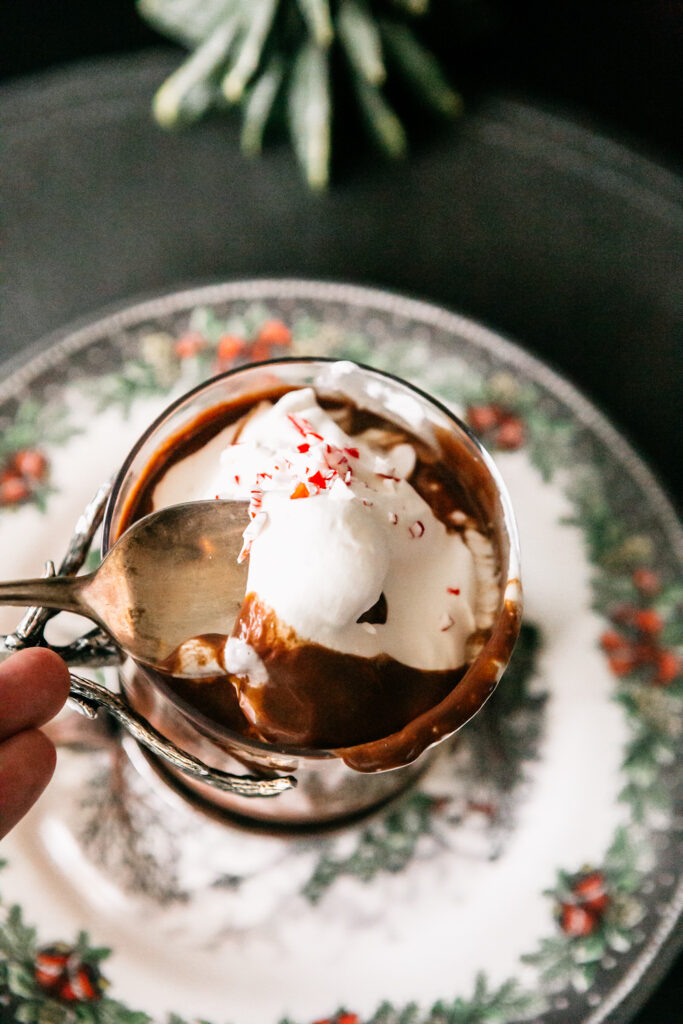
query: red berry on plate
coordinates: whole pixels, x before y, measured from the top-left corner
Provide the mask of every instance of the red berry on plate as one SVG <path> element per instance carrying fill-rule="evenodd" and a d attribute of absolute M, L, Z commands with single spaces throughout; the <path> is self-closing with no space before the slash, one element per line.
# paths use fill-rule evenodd
<path fill-rule="evenodd" d="M 634 623 L 641 632 L 653 635 L 660 633 L 663 627 L 663 622 L 661 616 L 653 609 L 639 609 L 634 616 Z"/>
<path fill-rule="evenodd" d="M 68 978 L 58 990 L 57 994 L 65 1001 L 83 1003 L 97 1001 L 101 998 L 101 993 L 96 987 L 96 976 L 90 973 L 91 969 L 82 964 L 78 968 L 71 971 Z"/>
<path fill-rule="evenodd" d="M 602 872 L 596 871 L 585 876 L 578 881 L 573 888 L 573 893 L 578 899 L 581 907 L 596 914 L 603 913 L 609 901 L 605 888 L 605 879 Z"/>
<path fill-rule="evenodd" d="M 87 1003 L 99 1001 L 108 984 L 96 966 L 84 962 L 74 950 L 61 942 L 38 951 L 34 964 L 34 977 L 38 986 L 52 997 L 68 1003 Z"/>
<path fill-rule="evenodd" d="M 662 650 L 657 653 L 656 662 L 657 669 L 654 681 L 657 685 L 668 685 L 676 679 L 681 670 L 681 664 L 679 659 L 673 651 L 667 650 Z"/>
<path fill-rule="evenodd" d="M 10 475 L 0 483 L 0 506 L 5 506 L 17 504 L 26 499 L 30 493 L 30 489 L 28 484 L 24 478 L 18 475 Z"/>
<path fill-rule="evenodd" d="M 54 946 L 40 951 L 36 957 L 34 967 L 34 976 L 37 983 L 42 989 L 49 990 L 58 984 L 67 966 L 70 950 L 63 949 L 59 946 Z"/>
<path fill-rule="evenodd" d="M 41 452 L 35 449 L 25 449 L 16 453 L 12 460 L 12 465 L 17 473 L 33 481 L 39 481 L 44 477 L 47 466 L 47 459 Z"/>
<path fill-rule="evenodd" d="M 281 320 L 275 319 L 264 322 L 259 332 L 256 340 L 270 345 L 289 346 L 292 341 L 292 335 L 290 330 Z"/>
<path fill-rule="evenodd" d="M 561 909 L 560 926 L 563 932 L 570 936 L 576 937 L 589 935 L 594 929 L 596 924 L 596 920 L 593 914 L 581 906 L 573 904 L 563 904 Z"/>
<path fill-rule="evenodd" d="M 622 649 L 628 645 L 628 640 L 621 634 L 617 630 L 609 629 L 602 633 L 600 640 L 600 645 L 605 652 L 613 652 Z"/>
<path fill-rule="evenodd" d="M 466 416 L 467 421 L 474 431 L 481 433 L 485 433 L 495 428 L 499 422 L 499 414 L 495 407 L 488 405 L 475 405 L 467 407 Z"/>
<path fill-rule="evenodd" d="M 634 570 L 632 578 L 634 585 L 644 594 L 652 595 L 657 593 L 660 588 L 659 575 L 650 569 L 642 568 Z"/>
<path fill-rule="evenodd" d="M 180 359 L 184 359 L 194 357 L 206 347 L 206 340 L 202 334 L 197 331 L 190 331 L 179 339 L 175 345 L 175 350 L 176 354 Z"/>
<path fill-rule="evenodd" d="M 495 442 L 498 447 L 510 451 L 516 450 L 524 444 L 525 437 L 524 432 L 524 426 L 521 420 L 516 417 L 510 416 L 505 419 L 501 424 L 495 434 Z"/>
<path fill-rule="evenodd" d="M 222 362 L 229 362 L 236 358 L 245 348 L 245 340 L 235 335 L 226 334 L 221 337 L 218 343 L 217 352 L 218 359 Z"/>

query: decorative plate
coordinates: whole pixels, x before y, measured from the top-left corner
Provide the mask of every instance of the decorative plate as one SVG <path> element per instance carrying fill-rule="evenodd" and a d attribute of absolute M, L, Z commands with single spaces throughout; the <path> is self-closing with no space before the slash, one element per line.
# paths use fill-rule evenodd
<path fill-rule="evenodd" d="M 0 383 L 0 549 L 3 578 L 38 575 L 46 558 L 60 558 L 79 513 L 151 419 L 173 398 L 217 370 L 275 355 L 324 354 L 388 368 L 450 403 L 481 436 L 496 457 L 517 509 L 523 548 L 526 614 L 521 640 L 502 684 L 485 710 L 457 736 L 415 788 L 368 818 L 330 833 L 269 834 L 209 818 L 160 781 L 136 748 L 111 733 L 82 731 L 69 711 L 55 725 L 62 743 L 56 777 L 35 809 L 5 841 L 0 879 L 0 1017 L 23 1022 L 273 1024 L 567 1024 L 623 1021 L 634 1008 L 636 987 L 670 954 L 683 899 L 674 824 L 681 794 L 676 762 L 681 690 L 681 536 L 675 517 L 652 476 L 608 423 L 565 382 L 520 349 L 480 326 L 432 306 L 363 288 L 298 281 L 255 281 L 205 287 L 146 301 L 55 339 Z M 51 636 L 61 643 L 74 626 L 60 615 Z M 12 630 L 18 615 L 4 608 L 0 630 Z"/>

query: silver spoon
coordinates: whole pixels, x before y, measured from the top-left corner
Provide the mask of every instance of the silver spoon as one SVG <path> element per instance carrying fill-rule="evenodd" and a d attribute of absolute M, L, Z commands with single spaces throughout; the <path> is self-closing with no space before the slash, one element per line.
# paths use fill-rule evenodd
<path fill-rule="evenodd" d="M 247 520 L 247 502 L 213 500 L 176 505 L 153 513 L 133 524 L 119 539 L 93 574 L 74 577 L 50 577 L 0 583 L 0 605 L 32 605 L 68 611 L 88 617 L 107 631 L 127 654 L 149 667 L 159 667 L 185 640 L 207 633 L 230 633 L 245 596 L 247 566 L 237 561 Z M 242 795 L 272 796 L 296 784 L 293 778 L 259 779 L 231 775 L 210 768 L 178 748 L 154 730 L 123 701 L 104 687 L 72 675 L 72 696 L 86 713 L 95 705 L 103 705 L 145 745 L 183 771 Z"/>
<path fill-rule="evenodd" d="M 52 577 L 0 583 L 0 604 L 35 605 L 84 615 L 105 629 L 131 658 L 157 668 L 187 639 L 210 632 L 229 634 L 242 604 L 246 586 L 246 563 L 237 563 L 243 531 L 248 522 L 247 503 L 215 500 L 176 505 L 151 514 L 134 523 L 119 539 L 93 574 L 74 577 Z"/>

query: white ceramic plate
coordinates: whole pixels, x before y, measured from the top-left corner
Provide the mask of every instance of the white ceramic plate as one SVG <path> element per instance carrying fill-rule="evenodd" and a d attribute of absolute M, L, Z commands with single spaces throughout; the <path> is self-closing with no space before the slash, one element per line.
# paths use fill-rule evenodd
<path fill-rule="evenodd" d="M 525 627 L 511 666 L 491 703 L 461 734 L 414 790 L 367 819 L 331 834 L 274 836 L 211 820 L 159 783 L 136 752 L 113 736 L 85 742 L 69 715 L 58 722 L 63 744 L 54 781 L 38 805 L 4 843 L 0 882 L 0 1004 L 15 1020 L 113 1024 L 199 1020 L 217 1024 L 464 1024 L 614 1022 L 625 1019 L 664 949 L 669 953 L 683 898 L 674 828 L 676 761 L 681 688 L 681 536 L 673 512 L 648 470 L 596 410 L 548 368 L 488 330 L 435 307 L 367 289 L 301 281 L 255 281 L 212 286 L 140 303 L 50 341 L 24 365 L 12 367 L 0 386 L 0 554 L 2 578 L 38 575 L 46 558 L 60 559 L 80 510 L 166 403 L 219 368 L 270 355 L 320 354 L 349 358 L 393 371 L 448 402 L 478 431 L 494 455 L 511 492 L 521 529 L 526 599 Z M 51 634 L 57 643 L 70 636 L 73 624 L 60 615 Z M 17 613 L 3 609 L 0 630 L 13 629 Z"/>

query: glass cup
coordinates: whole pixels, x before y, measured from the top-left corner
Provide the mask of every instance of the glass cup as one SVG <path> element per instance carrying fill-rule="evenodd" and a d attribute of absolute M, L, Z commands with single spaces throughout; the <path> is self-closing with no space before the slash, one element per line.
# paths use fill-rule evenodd
<path fill-rule="evenodd" d="M 130 705 L 154 727 L 183 750 L 221 771 L 267 777 L 296 774 L 298 786 L 275 797 L 247 797 L 218 789 L 166 767 L 182 785 L 217 810 L 228 811 L 253 820 L 282 825 L 310 825 L 334 822 L 367 810 L 398 793 L 423 771 L 438 743 L 455 732 L 481 708 L 494 689 L 508 661 L 518 634 L 521 616 L 521 595 L 518 536 L 510 499 L 493 461 L 469 430 L 452 412 L 418 389 L 384 372 L 342 363 L 346 371 L 335 384 L 329 370 L 335 360 L 302 358 L 261 363 L 242 367 L 213 378 L 174 402 L 149 428 L 132 449 L 115 481 L 104 517 L 103 556 L 119 536 L 127 502 L 153 456 L 174 441 L 199 416 L 217 405 L 253 398 L 255 402 L 277 389 L 314 386 L 318 393 L 343 396 L 406 429 L 433 448 L 438 445 L 448 458 L 457 458 L 460 477 L 466 488 L 476 493 L 482 520 L 490 524 L 499 565 L 499 603 L 493 628 L 453 691 L 439 704 L 410 724 L 413 743 L 406 755 L 402 734 L 343 750 L 294 749 L 251 739 L 214 723 L 174 693 L 163 680 L 128 658 L 121 670 L 121 687 Z M 402 740 L 403 762 L 390 770 L 378 770 L 388 751 Z"/>

